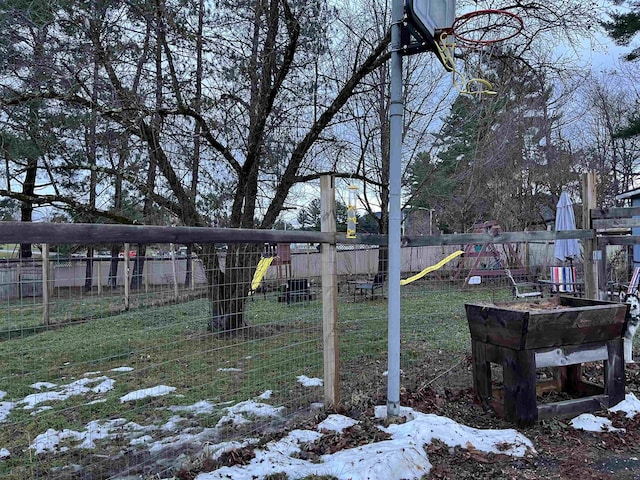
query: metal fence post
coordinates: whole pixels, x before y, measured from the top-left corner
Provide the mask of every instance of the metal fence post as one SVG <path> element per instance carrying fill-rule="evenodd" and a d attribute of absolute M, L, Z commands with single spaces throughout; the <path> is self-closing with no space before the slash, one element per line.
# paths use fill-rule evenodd
<path fill-rule="evenodd" d="M 49 244 L 42 244 L 42 287 L 43 309 L 43 324 L 48 325 L 50 324 L 50 290 L 49 286 L 50 282 L 50 267 Z"/>
<path fill-rule="evenodd" d="M 130 308 L 130 285 L 129 281 L 130 267 L 130 258 L 129 254 L 130 244 L 125 242 L 124 247 L 124 297 L 124 307 L 127 312 Z"/>

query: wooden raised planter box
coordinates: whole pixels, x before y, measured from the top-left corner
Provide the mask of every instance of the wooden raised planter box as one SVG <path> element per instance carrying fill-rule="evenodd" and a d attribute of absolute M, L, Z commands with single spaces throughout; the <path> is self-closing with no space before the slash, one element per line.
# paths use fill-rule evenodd
<path fill-rule="evenodd" d="M 559 415 L 571 415 L 595 411 L 618 404 L 625 396 L 623 341 L 628 304 L 560 296 L 547 299 L 489 304 L 464 304 L 471 335 L 475 392 L 482 402 L 493 407 L 505 420 L 525 426 L 542 419 Z M 580 364 L 594 361 L 605 361 L 605 388 L 582 380 Z M 549 390 L 564 391 L 580 397 L 575 399 L 538 405 L 537 393 Z M 542 384 L 536 381 L 536 370 L 542 367 L 559 367 L 553 380 Z M 491 362 L 503 367 L 503 386 L 493 389 L 491 379 Z"/>

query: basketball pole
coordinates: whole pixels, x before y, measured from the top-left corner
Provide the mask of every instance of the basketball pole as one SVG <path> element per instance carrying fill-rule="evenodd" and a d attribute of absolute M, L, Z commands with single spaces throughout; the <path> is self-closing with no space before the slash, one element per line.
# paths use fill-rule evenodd
<path fill-rule="evenodd" d="M 392 0 L 391 53 L 390 142 L 389 201 L 388 252 L 388 296 L 388 375 L 387 416 L 397 416 L 400 412 L 400 301 L 401 239 L 400 235 L 401 227 L 401 167 L 403 116 L 404 106 L 402 92 L 401 24 L 404 12 L 403 0 Z"/>

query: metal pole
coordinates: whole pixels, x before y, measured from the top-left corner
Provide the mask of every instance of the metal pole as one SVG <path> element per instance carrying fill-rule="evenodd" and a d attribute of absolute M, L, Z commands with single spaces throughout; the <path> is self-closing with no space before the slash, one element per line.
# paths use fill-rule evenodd
<path fill-rule="evenodd" d="M 391 87 L 390 122 L 389 220 L 388 245 L 389 261 L 388 265 L 389 275 L 388 328 L 388 375 L 387 416 L 398 416 L 400 412 L 400 259 L 400 248 L 401 210 L 400 206 L 401 184 L 401 162 L 403 118 L 402 73 L 401 38 L 401 23 L 403 15 L 403 0 L 393 0 L 392 7 L 391 46 Z"/>

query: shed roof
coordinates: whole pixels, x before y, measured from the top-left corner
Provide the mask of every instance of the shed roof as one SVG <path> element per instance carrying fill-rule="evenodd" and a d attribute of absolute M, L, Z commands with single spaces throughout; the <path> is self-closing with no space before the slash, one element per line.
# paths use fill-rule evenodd
<path fill-rule="evenodd" d="M 640 197 L 640 188 L 635 188 L 637 189 L 630 190 L 626 192 L 616 195 L 616 200 L 621 200 L 625 199 L 632 198 Z"/>

